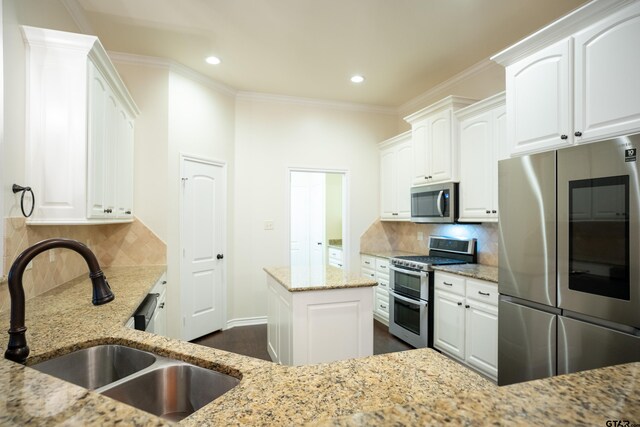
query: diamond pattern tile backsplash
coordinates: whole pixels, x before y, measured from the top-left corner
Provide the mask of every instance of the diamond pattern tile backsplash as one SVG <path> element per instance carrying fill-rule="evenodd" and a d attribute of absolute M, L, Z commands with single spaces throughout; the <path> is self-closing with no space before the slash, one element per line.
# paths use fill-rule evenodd
<path fill-rule="evenodd" d="M 366 232 L 360 238 L 360 249 L 364 252 L 373 252 L 402 251 L 424 254 L 428 254 L 428 236 L 435 235 L 454 237 L 477 238 L 478 263 L 493 266 L 498 266 L 498 223 L 468 224 L 419 224 L 408 222 L 395 222 L 378 220 L 372 224 Z M 418 240 L 418 235 L 421 231 L 424 240 Z"/>
<path fill-rule="evenodd" d="M 166 244 L 162 241 L 141 222 L 136 219 L 131 223 L 122 224 L 88 225 L 26 226 L 25 218 L 4 218 L 4 229 L 5 233 L 3 261 L 5 275 L 17 256 L 28 247 L 44 239 L 59 237 L 74 239 L 88 245 L 95 254 L 102 268 L 113 266 L 152 265 L 166 265 Z M 88 272 L 86 264 L 80 255 L 68 249 L 53 249 L 53 259 L 48 250 L 34 258 L 32 268 L 24 272 L 23 281 L 26 299 L 30 299 L 72 279 Z M 9 306 L 8 284 L 4 280 L 0 285 L 0 312 L 8 311 Z"/>

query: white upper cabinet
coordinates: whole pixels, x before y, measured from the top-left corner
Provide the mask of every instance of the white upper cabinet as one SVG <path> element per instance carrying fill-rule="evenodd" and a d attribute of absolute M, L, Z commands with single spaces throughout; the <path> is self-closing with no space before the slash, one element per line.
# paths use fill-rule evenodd
<path fill-rule="evenodd" d="M 575 99 L 575 134 L 578 142 L 588 142 L 609 136 L 640 131 L 640 43 L 640 2 L 605 19 L 577 34 L 574 41 Z"/>
<path fill-rule="evenodd" d="M 507 139 L 511 156 L 540 152 L 632 133 L 640 132 L 640 81 L 637 77 L 640 61 L 640 2 L 627 0 L 592 1 L 580 8 L 492 58 L 506 67 Z"/>
<path fill-rule="evenodd" d="M 22 26 L 27 52 L 27 100 L 26 181 L 35 193 L 34 214 L 26 221 L 30 224 L 87 224 L 131 221 L 133 217 L 133 154 L 134 120 L 139 111 L 98 39 L 93 36 Z"/>
<path fill-rule="evenodd" d="M 412 177 L 411 169 L 413 158 L 411 140 L 411 132 L 409 131 L 395 137 L 380 143 L 380 152 L 381 182 L 380 193 L 381 207 L 380 214 L 382 220 L 408 220 L 410 217 L 410 192 Z"/>
<path fill-rule="evenodd" d="M 498 160 L 504 158 L 506 131 L 505 94 L 501 93 L 460 110 L 455 114 L 459 121 L 460 133 L 460 209 L 459 222 L 496 222 L 498 218 Z"/>
<path fill-rule="evenodd" d="M 570 48 L 571 40 L 567 39 L 542 50 L 506 68 L 507 115 L 509 119 L 507 125 L 508 139 L 511 143 L 510 153 L 516 155 L 568 146 L 572 143 L 568 136 L 571 127 L 569 98 L 571 93 L 571 87 L 569 74 Z"/>
<path fill-rule="evenodd" d="M 412 127 L 412 153 L 413 157 L 411 177 L 413 185 L 452 181 L 459 181 L 458 162 L 457 120 L 452 113 L 477 101 L 472 99 L 451 96 L 404 118 Z"/>

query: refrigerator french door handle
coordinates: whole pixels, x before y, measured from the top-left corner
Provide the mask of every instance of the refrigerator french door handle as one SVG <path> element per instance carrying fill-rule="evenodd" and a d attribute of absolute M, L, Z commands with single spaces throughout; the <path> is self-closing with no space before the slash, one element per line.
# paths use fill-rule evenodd
<path fill-rule="evenodd" d="M 440 192 L 439 192 L 436 205 L 439 213 L 442 218 L 444 215 L 443 210 L 442 206 L 441 208 L 443 198 L 444 190 L 440 190 Z"/>

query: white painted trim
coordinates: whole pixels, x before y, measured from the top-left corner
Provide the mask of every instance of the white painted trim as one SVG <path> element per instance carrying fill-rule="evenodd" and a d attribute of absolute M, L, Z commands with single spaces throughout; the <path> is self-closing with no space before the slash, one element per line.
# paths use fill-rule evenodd
<path fill-rule="evenodd" d="M 240 91 L 237 95 L 237 99 L 242 100 L 249 100 L 263 102 L 267 102 L 289 104 L 304 106 L 318 107 L 339 110 L 372 113 L 390 115 L 398 115 L 398 109 L 394 107 L 388 107 L 346 102 L 325 100 L 321 99 L 290 96 L 246 91 Z"/>
<path fill-rule="evenodd" d="M 258 316 L 254 317 L 240 318 L 235 319 L 231 319 L 227 321 L 226 326 L 223 330 L 227 330 L 236 327 L 249 326 L 267 324 L 267 316 Z"/>
<path fill-rule="evenodd" d="M 3 172 L 0 172 L 0 195 L 0 256 L 2 257 L 0 260 L 0 277 L 3 277 L 4 273 L 4 231 L 5 221 L 4 204 L 5 190 L 8 186 L 8 184 L 5 186 L 3 173 L 5 169 L 4 165 L 2 163 L 6 161 L 6 158 L 4 154 L 4 70 L 4 52 L 3 21 L 3 3 L 0 1 L 0 168 Z"/>
<path fill-rule="evenodd" d="M 477 99 L 455 96 L 449 96 L 428 106 L 408 116 L 404 117 L 404 120 L 410 123 L 414 123 L 414 122 L 432 114 L 449 108 L 455 110 L 460 109 L 473 104 L 477 102 Z"/>
<path fill-rule="evenodd" d="M 403 116 L 409 114 L 422 106 L 431 98 L 437 94 L 450 88 L 481 73 L 495 64 L 487 58 L 477 63 L 448 79 L 440 83 L 423 93 L 401 105 L 397 108 L 398 115 Z"/>
<path fill-rule="evenodd" d="M 86 14 L 84 9 L 77 0 L 61 0 L 61 2 L 66 9 L 69 14 L 74 22 L 78 27 L 84 34 L 95 34 L 95 31 L 90 22 Z"/>
<path fill-rule="evenodd" d="M 350 265 L 350 240 L 349 236 L 350 226 L 350 206 L 349 201 L 350 193 L 349 189 L 350 185 L 350 181 L 349 176 L 351 172 L 347 169 L 322 168 L 310 167 L 296 167 L 288 166 L 286 172 L 287 204 L 287 210 L 286 214 L 287 218 L 287 242 L 285 249 L 284 259 L 290 259 L 291 225 L 291 172 L 314 172 L 342 174 L 343 178 L 342 182 L 343 186 L 342 197 L 342 214 L 343 218 L 342 231 L 343 263 L 343 271 L 349 271 Z"/>
<path fill-rule="evenodd" d="M 411 129 L 400 134 L 379 143 L 378 142 L 378 147 L 379 149 L 383 149 L 393 145 L 400 142 L 404 142 L 407 138 L 411 138 L 412 133 Z"/>
<path fill-rule="evenodd" d="M 506 67 L 539 50 L 572 35 L 621 9 L 638 0 L 592 0 L 592 1 L 576 9 L 504 50 L 492 56 L 490 60 L 494 61 Z"/>
<path fill-rule="evenodd" d="M 212 89 L 231 96 L 236 96 L 238 92 L 233 88 L 186 66 L 172 60 L 164 58 L 139 55 L 109 51 L 109 55 L 114 62 L 133 65 L 140 65 L 164 69 L 174 72 L 197 82 Z"/>
<path fill-rule="evenodd" d="M 490 110 L 497 107 L 501 105 L 505 105 L 506 99 L 506 92 L 503 91 L 497 94 L 484 99 L 473 104 L 469 106 L 454 112 L 455 115 L 460 121 L 465 119 Z"/>
<path fill-rule="evenodd" d="M 185 160 L 203 163 L 222 168 L 224 179 L 223 198 L 225 201 L 225 208 L 222 213 L 224 226 L 222 232 L 222 242 L 223 253 L 227 253 L 227 234 L 228 220 L 227 213 L 229 205 L 228 194 L 228 168 L 226 162 L 180 152 L 179 180 L 184 176 L 184 164 Z M 223 330 L 227 317 L 227 285 L 228 257 L 223 259 L 222 286 L 222 318 Z M 184 192 L 181 187 L 179 194 L 179 237 L 178 239 L 179 249 L 178 253 L 182 251 L 183 243 L 182 239 L 183 235 L 182 223 L 184 203 Z M 184 338 L 184 294 L 180 290 L 180 336 Z M 183 257 L 179 255 L 178 275 L 179 281 L 182 281 L 183 269 Z"/>

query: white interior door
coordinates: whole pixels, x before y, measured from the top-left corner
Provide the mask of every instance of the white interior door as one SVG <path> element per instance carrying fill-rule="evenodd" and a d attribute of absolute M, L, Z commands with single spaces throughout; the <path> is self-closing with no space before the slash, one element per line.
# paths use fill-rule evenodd
<path fill-rule="evenodd" d="M 325 220 L 326 208 L 325 193 L 326 177 L 325 173 L 307 172 L 298 172 L 292 171 L 291 176 L 291 265 L 308 267 L 314 269 L 324 267 L 325 261 Z"/>
<path fill-rule="evenodd" d="M 183 339 L 190 340 L 223 328 L 224 317 L 223 312 L 224 306 L 223 290 L 224 270 L 224 239 L 226 203 L 225 191 L 226 187 L 224 166 L 191 159 L 182 158 L 182 169 L 181 244 L 182 245 L 181 278 L 183 326 Z"/>

